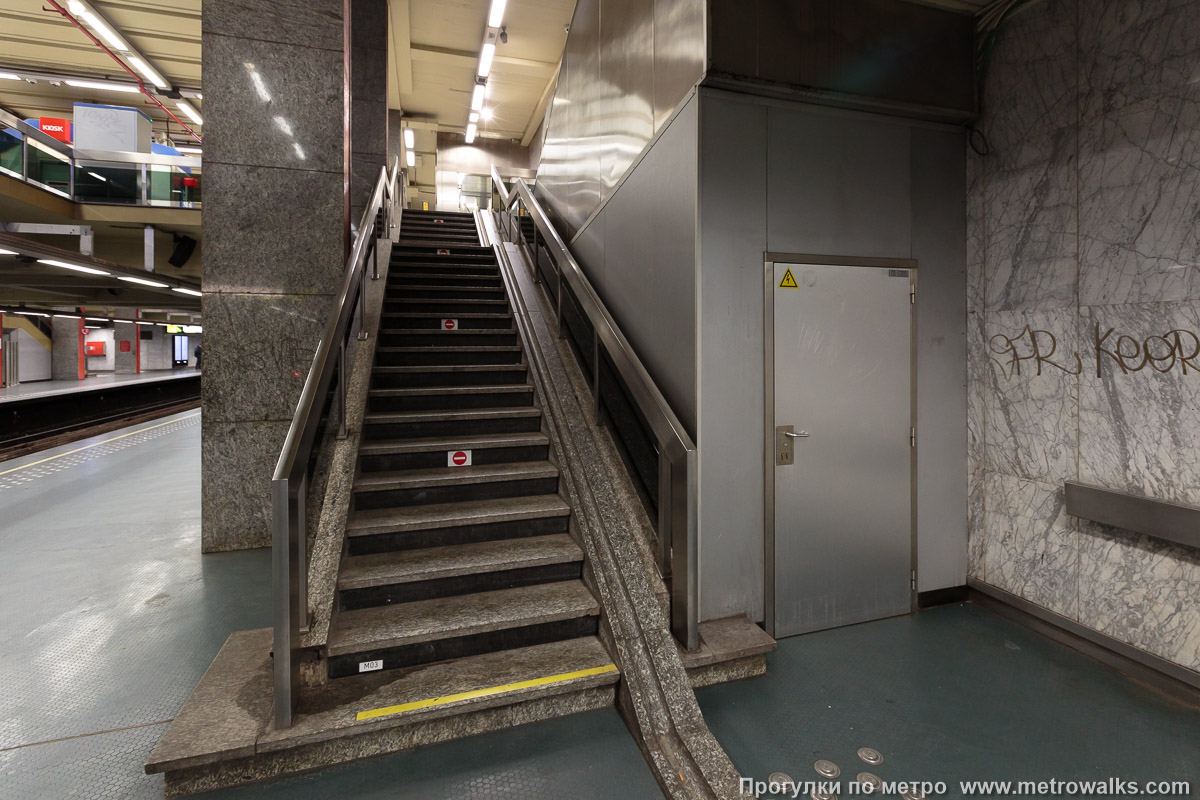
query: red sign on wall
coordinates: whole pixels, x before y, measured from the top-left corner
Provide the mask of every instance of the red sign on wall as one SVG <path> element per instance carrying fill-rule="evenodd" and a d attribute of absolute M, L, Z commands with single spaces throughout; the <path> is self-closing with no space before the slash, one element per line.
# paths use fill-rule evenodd
<path fill-rule="evenodd" d="M 39 127 L 42 132 L 54 138 L 67 143 L 71 143 L 71 126 L 69 120 L 59 118 L 39 117 Z"/>
<path fill-rule="evenodd" d="M 105 355 L 105 341 L 88 341 L 85 345 L 85 351 L 87 356 L 101 356 Z"/>
<path fill-rule="evenodd" d="M 119 342 L 119 352 L 131 352 L 132 347 L 132 342 L 128 340 L 123 340 Z"/>

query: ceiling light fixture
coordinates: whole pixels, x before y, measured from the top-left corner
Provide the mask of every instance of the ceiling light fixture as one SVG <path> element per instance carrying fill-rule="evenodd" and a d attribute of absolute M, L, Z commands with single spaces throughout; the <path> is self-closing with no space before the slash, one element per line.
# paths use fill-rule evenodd
<path fill-rule="evenodd" d="M 485 83 L 476 83 L 473 92 L 471 104 L 471 110 L 476 111 L 480 111 L 482 108 L 484 99 Z"/>
<path fill-rule="evenodd" d="M 501 26 L 506 5 L 507 0 L 492 0 L 488 20 L 488 26 L 492 28 L 497 28 Z"/>
<path fill-rule="evenodd" d="M 176 106 L 182 111 L 197 125 L 203 125 L 203 121 L 201 116 L 195 108 L 191 104 L 184 100 L 176 101 Z"/>
<path fill-rule="evenodd" d="M 120 51 L 127 51 L 132 48 L 106 23 L 96 14 L 88 10 L 84 10 L 78 14 L 112 49 Z"/>
<path fill-rule="evenodd" d="M 405 128 L 403 132 L 403 139 L 405 147 L 410 150 L 414 149 L 415 143 L 415 134 L 413 128 Z"/>
<path fill-rule="evenodd" d="M 186 153 L 198 155 L 202 155 L 202 149 L 198 147 L 179 146 L 175 148 L 181 153 Z"/>
<path fill-rule="evenodd" d="M 411 168 L 415 168 L 415 154 L 413 150 L 408 150 L 406 154 L 406 162 L 407 166 Z"/>
<path fill-rule="evenodd" d="M 198 297 L 203 296 L 201 292 L 186 288 L 180 287 L 172 287 L 172 291 L 183 294 Z"/>
<path fill-rule="evenodd" d="M 0 72 L 0 79 L 7 80 L 22 80 L 20 76 L 14 73 L 6 72 Z"/>
<path fill-rule="evenodd" d="M 128 276 L 118 276 L 119 280 L 157 288 L 169 288 L 169 285 L 164 283 Z"/>
<path fill-rule="evenodd" d="M 469 115 L 469 123 L 478 123 L 480 116 L 480 112 L 472 111 Z"/>
<path fill-rule="evenodd" d="M 0 248 L 0 255 L 19 255 L 16 251 Z"/>
<path fill-rule="evenodd" d="M 94 275 L 108 276 L 111 273 L 89 267 L 86 267 L 55 260 L 39 259 L 38 263 Z"/>
<path fill-rule="evenodd" d="M 130 55 L 126 58 L 143 77 L 159 89 L 169 89 L 170 85 L 161 75 L 146 62 L 139 57 Z"/>
<path fill-rule="evenodd" d="M 104 323 L 110 322 L 111 320 L 107 318 L 99 318 L 85 317 L 84 319 L 87 321 L 99 322 Z"/>
<path fill-rule="evenodd" d="M 53 316 L 56 318 L 82 319 L 82 317 L 78 315 L 62 314 L 54 314 Z"/>
<path fill-rule="evenodd" d="M 495 43 L 489 42 L 483 45 L 476 74 L 481 78 L 486 78 L 490 71 L 496 48 Z"/>
<path fill-rule="evenodd" d="M 140 93 L 141 89 L 135 85 L 104 81 L 97 81 L 68 79 L 64 81 L 68 86 L 73 87 L 129 93 Z"/>
<path fill-rule="evenodd" d="M 484 107 L 480 112 L 480 117 L 485 121 L 490 121 L 494 115 L 494 111 L 489 107 Z"/>
<path fill-rule="evenodd" d="M 14 311 L 14 313 L 26 316 L 47 317 L 51 316 L 47 313 L 28 311 Z"/>
<path fill-rule="evenodd" d="M 96 173 L 91 171 L 87 171 L 87 174 L 103 182 L 108 182 L 108 179 Z"/>
<path fill-rule="evenodd" d="M 474 123 L 469 123 L 466 129 L 465 140 L 467 144 L 473 143 L 477 133 L 477 125 Z"/>

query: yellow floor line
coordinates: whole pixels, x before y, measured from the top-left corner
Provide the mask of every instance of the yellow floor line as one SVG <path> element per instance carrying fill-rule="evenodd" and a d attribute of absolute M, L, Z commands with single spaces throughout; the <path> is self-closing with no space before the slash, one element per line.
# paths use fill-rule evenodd
<path fill-rule="evenodd" d="M 613 663 L 603 666 L 484 688 L 375 709 L 359 712 L 356 716 L 356 720 L 360 721 L 471 699 L 486 697 L 522 689 L 548 685 L 585 677 L 615 672 L 617 668 Z"/>
<path fill-rule="evenodd" d="M 133 431 L 63 453 L 45 458 L 22 466 L 16 467 L 0 472 L 0 476 L 32 467 L 67 456 L 98 446 L 115 441 L 169 424 L 198 416 L 198 413 L 181 418 L 160 423 Z"/>

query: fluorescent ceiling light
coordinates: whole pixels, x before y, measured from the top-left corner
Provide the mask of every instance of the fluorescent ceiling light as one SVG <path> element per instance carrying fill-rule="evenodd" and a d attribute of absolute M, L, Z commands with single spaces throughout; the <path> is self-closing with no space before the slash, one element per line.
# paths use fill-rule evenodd
<path fill-rule="evenodd" d="M 61 314 L 54 314 L 53 316 L 57 318 L 64 318 L 79 319 L 83 318 L 77 315 Z"/>
<path fill-rule="evenodd" d="M 77 88 L 84 88 L 129 93 L 140 93 L 141 90 L 135 85 L 104 81 L 95 81 L 69 79 L 65 81 L 66 85 Z"/>
<path fill-rule="evenodd" d="M 182 111 L 197 125 L 203 125 L 203 121 L 201 116 L 191 104 L 186 101 L 182 100 L 176 102 L 177 107 Z"/>
<path fill-rule="evenodd" d="M 90 274 L 106 276 L 110 273 L 97 269 L 77 265 L 55 260 L 49 260 L 39 259 L 38 263 L 49 265 L 80 272 Z"/>
<path fill-rule="evenodd" d="M 15 311 L 14 313 L 27 316 L 47 317 L 51 316 L 47 313 L 28 311 Z"/>
<path fill-rule="evenodd" d="M 178 287 L 172 287 L 172 290 L 175 292 L 187 295 L 196 296 L 202 296 L 201 292 L 186 288 Z"/>
<path fill-rule="evenodd" d="M 471 103 L 471 110 L 478 111 L 482 108 L 484 99 L 485 84 L 481 83 L 477 83 L 474 88 Z"/>
<path fill-rule="evenodd" d="M 188 153 L 192 154 L 201 155 L 202 153 L 202 149 L 198 147 L 177 146 L 179 147 L 174 148 L 181 153 Z"/>
<path fill-rule="evenodd" d="M 139 325 L 144 325 L 148 326 L 156 324 L 155 323 L 147 321 L 137 321 L 136 324 Z"/>
<path fill-rule="evenodd" d="M 489 107 L 484 107 L 480 112 L 480 116 L 484 121 L 488 121 L 492 119 L 494 115 L 494 111 Z"/>
<path fill-rule="evenodd" d="M 127 43 L 100 17 L 86 8 L 77 13 L 84 21 L 90 27 L 107 43 L 110 48 L 121 51 L 127 51 L 131 49 Z"/>
<path fill-rule="evenodd" d="M 472 123 L 467 126 L 465 140 L 467 144 L 473 143 L 477 133 L 477 124 Z"/>
<path fill-rule="evenodd" d="M 78 0 L 69 0 L 68 7 L 72 14 L 78 15 L 87 12 L 87 8 Z"/>
<path fill-rule="evenodd" d="M 482 78 L 486 78 L 490 71 L 496 48 L 494 43 L 489 42 L 483 45 L 477 70 L 477 75 Z"/>
<path fill-rule="evenodd" d="M 0 255 L 19 255 L 16 251 L 0 248 Z"/>
<path fill-rule="evenodd" d="M 415 141 L 415 134 L 412 128 L 405 128 L 403 132 L 403 139 L 405 147 L 410 150 L 414 149 Z"/>
<path fill-rule="evenodd" d="M 406 160 L 407 166 L 411 168 L 415 167 L 415 154 L 412 150 L 408 150 L 406 154 Z"/>
<path fill-rule="evenodd" d="M 478 123 L 480 116 L 480 112 L 472 111 L 469 115 L 469 123 Z"/>
<path fill-rule="evenodd" d="M 502 22 L 507 0 L 492 0 L 488 20 L 488 26 L 494 28 L 500 27 Z"/>
<path fill-rule="evenodd" d="M 14 73 L 6 72 L 0 72 L 0 79 L 7 80 L 22 80 L 20 76 Z"/>
<path fill-rule="evenodd" d="M 87 321 L 90 321 L 106 323 L 111 321 L 113 321 L 107 318 L 96 318 L 87 317 L 83 318 Z"/>
<path fill-rule="evenodd" d="M 108 179 L 94 172 L 88 170 L 87 174 L 103 182 L 107 182 Z"/>
<path fill-rule="evenodd" d="M 170 85 L 163 77 L 163 76 L 142 59 L 136 56 L 128 56 L 127 59 L 144 78 L 160 89 L 169 89 Z"/>
<path fill-rule="evenodd" d="M 119 280 L 159 288 L 169 288 L 169 285 L 164 283 L 128 276 L 117 276 Z"/>

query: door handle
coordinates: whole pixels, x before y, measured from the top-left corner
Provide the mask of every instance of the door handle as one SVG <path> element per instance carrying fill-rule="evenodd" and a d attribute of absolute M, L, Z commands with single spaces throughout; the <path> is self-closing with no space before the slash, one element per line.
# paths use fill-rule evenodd
<path fill-rule="evenodd" d="M 810 432 L 804 431 L 796 432 L 786 431 L 784 433 L 786 437 L 793 438 L 807 438 L 811 436 Z"/>

